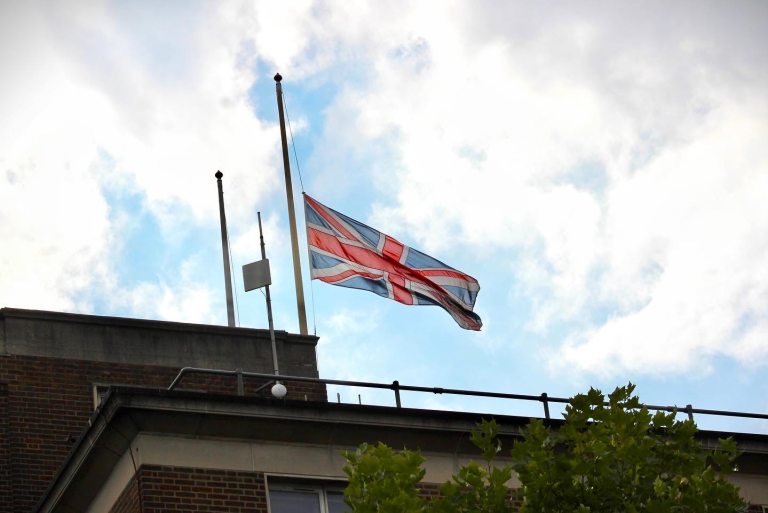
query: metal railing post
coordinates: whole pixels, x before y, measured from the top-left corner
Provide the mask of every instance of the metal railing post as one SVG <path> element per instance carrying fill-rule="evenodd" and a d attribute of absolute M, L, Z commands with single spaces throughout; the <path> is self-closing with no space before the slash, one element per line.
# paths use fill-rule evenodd
<path fill-rule="evenodd" d="M 244 396 L 244 389 L 243 370 L 242 368 L 238 368 L 236 369 L 237 377 L 237 383 L 238 395 L 240 396 Z"/>
<path fill-rule="evenodd" d="M 400 385 L 398 380 L 394 380 L 392 384 L 392 389 L 393 389 L 395 393 L 396 403 L 397 408 L 401 408 L 400 389 Z"/>
<path fill-rule="evenodd" d="M 542 401 L 544 408 L 545 417 L 548 421 L 550 418 L 550 413 L 548 403 L 548 397 L 546 393 L 542 393 L 540 397 L 541 402 Z"/>
<path fill-rule="evenodd" d="M 688 404 L 685 410 L 688 415 L 689 420 L 693 421 L 693 409 L 691 404 Z"/>

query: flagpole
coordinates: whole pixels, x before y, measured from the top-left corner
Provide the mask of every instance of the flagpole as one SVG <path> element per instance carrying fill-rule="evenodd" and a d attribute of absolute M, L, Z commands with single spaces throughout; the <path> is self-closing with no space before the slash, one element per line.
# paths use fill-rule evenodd
<path fill-rule="evenodd" d="M 282 98 L 282 89 L 281 84 L 282 76 L 278 73 L 274 78 L 276 85 L 276 91 L 280 125 L 285 180 L 288 206 L 289 223 L 291 239 L 294 274 L 299 322 L 300 333 L 304 335 L 308 334 L 305 304 L 301 271 L 295 215 L 289 159 Z"/>
<path fill-rule="evenodd" d="M 235 320 L 231 279 L 230 263 L 228 247 L 228 239 L 226 222 L 224 205 L 222 180 L 223 174 L 218 170 L 215 175 L 217 179 L 220 217 L 224 270 L 228 326 L 235 327 Z"/>

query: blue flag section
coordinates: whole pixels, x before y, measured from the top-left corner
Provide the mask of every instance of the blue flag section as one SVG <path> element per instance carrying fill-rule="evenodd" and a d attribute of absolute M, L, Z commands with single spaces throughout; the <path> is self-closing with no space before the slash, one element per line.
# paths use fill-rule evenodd
<path fill-rule="evenodd" d="M 393 238 L 323 205 L 306 194 L 304 196 L 311 278 L 335 285 L 366 290 L 407 305 L 434 305 L 445 309 L 463 329 L 479 331 L 483 321 L 472 311 L 480 288 L 477 280 L 423 253 L 404 245 Z"/>

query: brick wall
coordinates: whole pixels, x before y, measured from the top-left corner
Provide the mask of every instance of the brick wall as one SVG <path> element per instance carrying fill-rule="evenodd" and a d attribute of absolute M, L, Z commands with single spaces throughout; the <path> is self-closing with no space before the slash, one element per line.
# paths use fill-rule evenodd
<path fill-rule="evenodd" d="M 0 512 L 12 511 L 13 506 L 12 501 L 11 489 L 9 485 L 11 479 L 10 456 L 9 420 L 8 413 L 8 387 L 5 383 L 0 383 Z"/>
<path fill-rule="evenodd" d="M 267 505 L 265 481 L 263 473 L 213 470 L 165 466 L 144 465 L 139 470 L 140 493 L 134 477 L 128 484 L 109 513 L 140 513 L 139 498 L 140 494 L 143 501 L 144 513 L 151 513 L 167 511 L 180 512 L 244 512 L 267 513 Z M 420 495 L 429 500 L 440 496 L 438 484 L 421 483 L 420 488 Z M 512 499 L 513 506 L 520 507 L 520 501 Z"/>
<path fill-rule="evenodd" d="M 72 447 L 70 438 L 81 433 L 93 411 L 93 383 L 167 387 L 178 373 L 178 368 L 12 355 L 0 356 L 0 512 L 31 512 Z M 204 390 L 210 393 L 236 394 L 236 378 L 198 375 L 185 377 L 178 388 Z M 290 385 L 288 398 L 303 400 L 305 395 L 309 401 L 327 401 L 325 387 L 311 384 L 294 383 Z M 245 380 L 245 394 L 250 395 L 260 383 L 255 380 Z M 268 395 L 270 391 L 266 390 L 260 394 Z"/>
<path fill-rule="evenodd" d="M 129 482 L 111 509 L 109 513 L 141 513 L 140 499 L 139 494 L 139 488 L 137 485 L 137 479 L 135 475 Z"/>
<path fill-rule="evenodd" d="M 139 496 L 143 502 L 143 513 L 151 513 L 167 511 L 180 512 L 232 512 L 267 513 L 266 487 L 263 473 L 214 470 L 166 466 L 144 465 L 138 471 L 138 487 L 136 476 L 128 483 L 109 513 L 142 513 Z M 429 500 L 440 496 L 439 485 L 423 483 L 420 486 L 420 495 Z"/>
<path fill-rule="evenodd" d="M 182 512 L 196 512 L 267 513 L 267 502 L 264 475 L 258 472 L 245 472 L 144 465 L 139 470 L 140 495 L 143 502 L 143 513 Z M 139 492 L 133 480 L 123 492 L 109 513 L 134 513 L 139 511 L 138 498 Z"/>
<path fill-rule="evenodd" d="M 258 472 L 242 472 L 145 465 L 139 469 L 139 480 L 141 484 L 141 496 L 143 500 L 143 511 L 139 504 L 139 489 L 136 485 L 135 477 L 128 484 L 109 513 L 160 513 L 165 511 L 182 512 L 232 512 L 267 513 L 267 502 L 264 475 Z M 439 484 L 421 483 L 419 495 L 431 502 L 435 497 L 440 497 Z M 748 509 L 749 513 L 762 513 L 764 507 L 752 504 Z M 510 497 L 511 506 L 516 509 L 522 506 L 522 501 L 515 497 Z"/>
<path fill-rule="evenodd" d="M 419 486 L 419 496 L 431 503 L 436 498 L 442 497 L 440 490 L 441 484 L 420 483 Z M 522 506 L 522 500 L 514 495 L 516 491 L 511 491 L 509 499 L 510 505 L 517 510 Z"/>

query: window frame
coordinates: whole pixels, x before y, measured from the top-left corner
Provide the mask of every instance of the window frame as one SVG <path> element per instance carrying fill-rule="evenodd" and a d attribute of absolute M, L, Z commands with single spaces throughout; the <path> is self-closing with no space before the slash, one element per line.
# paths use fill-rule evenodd
<path fill-rule="evenodd" d="M 343 494 L 343 490 L 347 485 L 347 481 L 342 478 L 335 478 L 312 476 L 301 476 L 291 475 L 291 476 L 272 474 L 265 474 L 265 486 L 267 498 L 267 512 L 273 513 L 271 499 L 271 491 L 282 491 L 302 493 L 312 493 L 317 495 L 320 508 L 320 513 L 330 513 L 328 502 L 328 493 L 336 493 Z"/>

